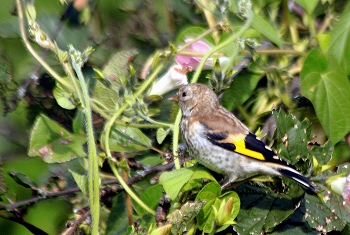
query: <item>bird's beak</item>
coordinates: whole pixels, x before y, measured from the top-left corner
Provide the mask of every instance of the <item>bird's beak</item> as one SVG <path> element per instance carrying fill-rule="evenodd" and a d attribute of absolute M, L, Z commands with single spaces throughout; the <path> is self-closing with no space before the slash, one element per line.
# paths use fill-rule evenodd
<path fill-rule="evenodd" d="M 177 92 L 176 94 L 172 96 L 169 98 L 168 99 L 168 100 L 178 103 L 179 102 L 179 98 Z"/>

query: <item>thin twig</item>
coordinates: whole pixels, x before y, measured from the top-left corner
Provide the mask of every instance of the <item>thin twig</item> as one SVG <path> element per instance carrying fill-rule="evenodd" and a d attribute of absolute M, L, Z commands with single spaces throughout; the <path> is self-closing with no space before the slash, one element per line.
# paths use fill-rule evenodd
<path fill-rule="evenodd" d="M 71 188 L 64 190 L 56 192 L 49 192 L 44 195 L 46 196 L 38 196 L 18 202 L 5 205 L 0 205 L 0 211 L 5 210 L 10 211 L 24 206 L 28 206 L 39 201 L 51 198 L 56 198 L 56 197 L 72 195 L 77 193 L 81 191 L 79 187 L 73 187 L 75 188 Z M 159 165 L 151 167 L 143 171 L 131 178 L 127 181 L 127 185 L 133 185 L 152 173 L 165 171 L 171 169 L 174 165 L 174 163 L 170 163 L 163 165 Z M 112 180 L 106 180 L 102 181 L 102 185 L 108 185 L 117 184 L 118 180 L 114 179 Z M 115 191 L 115 194 L 123 191 L 123 187 L 117 187 L 119 188 Z M 102 191 L 106 190 L 106 188 L 101 190 Z"/>
<path fill-rule="evenodd" d="M 91 215 L 90 212 L 89 208 L 88 210 L 87 210 L 82 214 L 78 217 L 78 219 L 74 221 L 73 225 L 69 226 L 69 228 L 67 230 L 62 233 L 62 235 L 72 235 L 76 234 L 76 231 L 79 227 L 86 219 L 87 217 Z"/>

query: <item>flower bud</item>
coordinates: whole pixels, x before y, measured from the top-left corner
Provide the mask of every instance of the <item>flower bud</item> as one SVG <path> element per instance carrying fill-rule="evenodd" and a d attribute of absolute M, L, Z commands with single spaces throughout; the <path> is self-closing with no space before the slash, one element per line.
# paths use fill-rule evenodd
<path fill-rule="evenodd" d="M 175 57 L 176 62 L 184 67 L 190 67 L 195 70 L 198 66 L 202 59 L 202 57 L 194 56 L 182 55 L 180 54 Z M 209 52 L 212 49 L 210 45 L 203 41 L 200 40 L 193 43 L 188 47 L 187 47 L 185 51 L 188 52 L 196 53 L 201 54 L 205 54 Z M 204 69 L 213 69 L 214 67 L 214 63 L 213 58 L 209 58 L 205 63 L 204 65 Z M 221 65 L 221 66 L 225 66 L 229 62 L 229 58 L 227 57 L 222 57 L 218 58 Z M 189 38 L 185 40 L 185 43 L 189 43 L 194 39 L 190 38 Z"/>
<path fill-rule="evenodd" d="M 178 88 L 182 86 L 183 85 L 188 84 L 188 82 L 186 74 L 188 71 L 188 67 L 184 67 L 180 65 L 174 65 L 170 67 L 169 71 L 154 84 L 149 95 L 149 96 L 154 95 L 162 96 L 164 94 L 176 88 Z"/>

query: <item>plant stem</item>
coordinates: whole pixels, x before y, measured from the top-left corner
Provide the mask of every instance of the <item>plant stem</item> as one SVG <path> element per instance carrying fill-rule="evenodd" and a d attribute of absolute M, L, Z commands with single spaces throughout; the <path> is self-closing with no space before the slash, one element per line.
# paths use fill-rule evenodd
<path fill-rule="evenodd" d="M 18 10 L 19 22 L 20 30 L 22 39 L 24 44 L 28 50 L 32 55 L 41 65 L 48 73 L 64 86 L 73 91 L 73 89 L 72 85 L 65 80 L 52 69 L 40 56 L 33 48 L 30 43 L 27 37 L 24 27 L 24 17 L 22 5 L 20 0 L 16 0 L 17 10 Z"/>
<path fill-rule="evenodd" d="M 155 211 L 150 208 L 140 200 L 137 196 L 126 183 L 122 178 L 117 169 L 114 162 L 110 160 L 109 162 L 110 168 L 111 166 L 112 171 L 116 177 L 120 184 L 124 189 L 136 203 L 137 203 L 144 209 L 148 212 L 153 215 L 155 215 Z"/>
<path fill-rule="evenodd" d="M 156 121 L 145 115 L 139 110 L 137 110 L 137 114 L 146 121 L 151 122 L 149 123 L 155 124 L 161 127 L 163 127 L 172 128 L 173 126 L 173 124 L 167 123 Z"/>
<path fill-rule="evenodd" d="M 92 232 L 91 234 L 95 235 L 99 234 L 99 225 L 100 211 L 99 188 L 99 181 L 100 183 L 99 174 L 98 157 L 96 149 L 95 140 L 93 132 L 92 113 L 90 103 L 90 99 L 88 93 L 88 89 L 86 85 L 85 80 L 82 73 L 80 65 L 77 64 L 73 56 L 71 56 L 72 64 L 75 71 L 79 80 L 80 85 L 82 92 L 82 96 L 83 100 L 81 100 L 84 109 L 86 126 L 88 147 L 88 159 L 89 163 L 88 176 L 89 196 L 90 208 L 92 220 Z"/>
<path fill-rule="evenodd" d="M 249 17 L 241 29 L 235 34 L 234 34 L 226 40 L 209 51 L 202 59 L 197 68 L 195 73 L 192 78 L 191 83 L 193 83 L 197 82 L 198 79 L 200 74 L 203 69 L 205 63 L 208 58 L 217 51 L 227 46 L 231 43 L 232 43 L 239 37 L 251 26 L 253 19 L 254 16 L 251 10 L 249 16 Z"/>
<path fill-rule="evenodd" d="M 130 187 L 124 182 L 122 178 L 119 174 L 115 166 L 115 159 L 112 158 L 109 142 L 109 138 L 111 131 L 112 127 L 115 123 L 116 119 L 129 107 L 129 105 L 126 101 L 123 106 L 119 108 L 119 110 L 110 118 L 106 124 L 105 129 L 105 149 L 106 155 L 109 160 L 109 164 L 113 172 L 117 178 L 119 182 L 123 187 L 126 192 L 141 206 L 147 211 L 152 214 L 156 213 L 146 205 L 138 198 L 136 194 L 134 194 Z M 160 64 L 149 77 L 139 88 L 136 92 L 135 94 L 135 98 L 137 98 L 142 95 L 142 94 L 153 81 L 161 70 L 163 68 L 164 64 Z"/>

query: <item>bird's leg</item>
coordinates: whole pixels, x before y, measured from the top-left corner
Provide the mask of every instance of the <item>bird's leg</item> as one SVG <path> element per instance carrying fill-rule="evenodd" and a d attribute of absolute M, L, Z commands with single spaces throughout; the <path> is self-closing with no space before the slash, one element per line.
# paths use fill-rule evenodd
<path fill-rule="evenodd" d="M 221 183 L 221 187 L 222 191 L 224 189 L 232 188 L 244 183 L 252 180 L 252 179 L 260 176 L 260 174 L 258 174 L 247 178 L 240 181 L 236 181 L 236 182 L 234 181 L 238 178 L 233 179 L 229 179 L 227 176 Z"/>
<path fill-rule="evenodd" d="M 226 188 L 230 187 L 233 182 L 234 181 L 232 181 L 227 177 L 226 177 L 220 182 L 221 188 L 222 190 Z"/>

